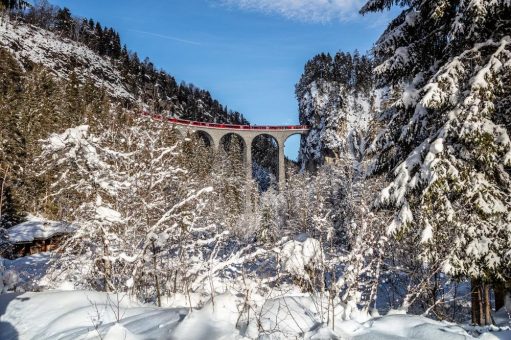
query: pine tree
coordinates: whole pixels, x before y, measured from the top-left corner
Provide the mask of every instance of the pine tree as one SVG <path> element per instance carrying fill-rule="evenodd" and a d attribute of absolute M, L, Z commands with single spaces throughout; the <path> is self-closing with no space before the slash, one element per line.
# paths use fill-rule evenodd
<path fill-rule="evenodd" d="M 76 25 L 69 9 L 65 7 L 65 8 L 58 10 L 56 15 L 55 22 L 55 29 L 65 37 L 70 38 L 74 38 Z"/>
<path fill-rule="evenodd" d="M 3 8 L 9 10 L 21 10 L 31 6 L 30 3 L 24 0 L 2 0 L 0 3 L 0 10 Z"/>
<path fill-rule="evenodd" d="M 64 113 L 65 126 L 70 127 L 79 125 L 83 123 L 84 113 L 85 106 L 82 100 L 81 90 L 80 82 L 75 72 L 71 72 L 65 88 L 63 92 L 64 96 L 62 99 L 62 110 Z"/>
<path fill-rule="evenodd" d="M 40 27 L 44 29 L 49 29 L 53 28 L 53 22 L 56 15 L 56 8 L 49 3 L 48 0 L 38 0 L 34 5 L 29 8 L 28 12 L 25 17 L 28 22 L 33 25 Z"/>
<path fill-rule="evenodd" d="M 221 140 L 220 149 L 213 158 L 205 159 L 206 163 L 201 165 L 203 167 L 208 163 L 212 165 L 206 179 L 214 189 L 219 198 L 212 203 L 211 209 L 214 220 L 232 230 L 236 230 L 241 227 L 241 217 L 248 208 L 248 203 L 250 200 L 250 188 L 246 180 L 246 169 L 243 164 L 243 142 L 239 136 L 231 134 L 226 136 Z"/>
<path fill-rule="evenodd" d="M 511 163 L 511 147 L 508 128 L 503 123 L 504 109 L 496 103 L 506 102 L 509 97 L 505 81 L 511 71 L 511 7 L 508 1 L 417 0 L 413 1 L 371 0 L 362 8 L 362 13 L 385 10 L 395 5 L 406 5 L 401 14 L 392 21 L 375 46 L 374 51 L 378 66 L 374 69 L 380 85 L 395 85 L 399 90 L 399 96 L 381 116 L 386 125 L 375 140 L 372 149 L 374 157 L 373 173 L 391 172 L 393 181 L 380 195 L 380 206 L 393 209 L 397 214 L 387 233 L 404 237 L 421 249 L 421 257 L 427 264 L 441 263 L 446 273 L 470 277 L 476 282 L 490 282 L 496 280 L 509 280 L 511 234 L 508 229 L 511 222 L 511 182 L 509 170 Z M 489 322 L 479 319 L 474 321 L 480 323 Z"/>
<path fill-rule="evenodd" d="M 94 29 L 95 39 L 95 43 L 94 49 L 98 54 L 102 56 L 106 53 L 106 47 L 107 49 L 106 43 L 104 37 L 104 32 L 103 28 L 99 22 L 96 22 L 96 25 Z"/>
<path fill-rule="evenodd" d="M 281 216 L 279 209 L 279 197 L 276 191 L 272 188 L 263 193 L 260 200 L 259 209 L 260 217 L 256 234 L 257 241 L 263 243 L 271 244 L 277 240 L 279 235 L 279 225 L 282 225 Z"/>
<path fill-rule="evenodd" d="M 271 185 L 277 183 L 272 183 L 272 179 L 276 179 L 278 175 L 278 146 L 276 141 L 270 136 L 263 135 L 257 137 L 253 140 L 252 145 L 247 147 L 252 147 L 252 158 L 254 163 L 257 163 L 258 169 L 265 172 L 265 176 L 262 178 L 256 178 L 259 182 L 261 190 L 267 190 Z"/>

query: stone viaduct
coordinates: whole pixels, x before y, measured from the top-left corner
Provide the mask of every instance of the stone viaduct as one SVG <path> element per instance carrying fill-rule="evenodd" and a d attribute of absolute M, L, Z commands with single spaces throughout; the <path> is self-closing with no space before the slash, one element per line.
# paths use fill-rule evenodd
<path fill-rule="evenodd" d="M 306 126 L 261 126 L 208 123 L 191 121 L 173 118 L 167 118 L 160 115 L 152 115 L 153 119 L 167 122 L 171 125 L 184 136 L 190 133 L 200 132 L 208 139 L 211 146 L 217 151 L 221 146 L 221 141 L 224 136 L 231 134 L 239 136 L 243 142 L 244 161 L 247 172 L 247 179 L 252 180 L 252 143 L 257 136 L 264 135 L 271 136 L 276 140 L 278 147 L 278 180 L 281 184 L 285 182 L 285 163 L 284 146 L 286 141 L 290 136 L 298 134 L 303 135 L 307 134 L 310 129 Z M 147 113 L 143 114 L 147 116 L 151 116 Z"/>

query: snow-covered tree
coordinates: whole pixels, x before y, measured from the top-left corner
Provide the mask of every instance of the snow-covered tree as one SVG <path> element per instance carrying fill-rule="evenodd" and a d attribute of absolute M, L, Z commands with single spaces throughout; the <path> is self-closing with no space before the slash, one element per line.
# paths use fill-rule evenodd
<path fill-rule="evenodd" d="M 262 193 L 259 202 L 258 210 L 259 216 L 256 234 L 256 238 L 259 242 L 266 243 L 271 243 L 276 241 L 281 234 L 279 229 L 284 225 L 283 220 L 281 197 L 277 191 L 272 188 Z"/>
<path fill-rule="evenodd" d="M 130 124 L 112 114 L 112 123 L 98 134 L 93 134 L 87 125 L 70 128 L 62 134 L 54 134 L 43 142 L 43 152 L 40 158 L 44 170 L 40 173 L 51 178 L 51 185 L 46 200 L 51 200 L 56 208 L 58 217 L 72 222 L 77 226 L 77 232 L 63 244 L 54 266 L 59 281 L 68 280 L 79 286 L 114 291 L 130 291 L 143 300 L 160 302 L 161 297 L 186 280 L 186 276 L 181 269 L 186 267 L 187 250 L 190 231 L 205 205 L 204 199 L 212 188 L 201 188 L 185 167 L 179 164 L 179 142 L 170 128 L 152 126 L 152 133 L 148 133 L 149 125 L 136 120 Z"/>
<path fill-rule="evenodd" d="M 239 228 L 241 232 L 248 232 L 248 229 L 242 227 L 243 223 L 240 217 L 244 214 L 252 211 L 252 207 L 254 188 L 254 183 L 247 181 L 247 170 L 244 165 L 244 148 L 246 147 L 240 137 L 236 135 L 228 135 L 223 139 L 218 152 L 211 158 L 207 162 L 213 165 L 207 181 L 214 188 L 218 196 L 209 209 L 212 214 L 217 216 L 213 219 L 233 231 Z"/>
<path fill-rule="evenodd" d="M 420 257 L 426 263 L 442 263 L 443 272 L 474 278 L 474 282 L 511 279 L 506 269 L 511 265 L 511 232 L 511 181 L 509 168 L 511 164 L 511 150 L 509 122 L 506 118 L 507 112 L 501 103 L 510 101 L 507 83 L 511 69 L 511 3 L 507 0 L 415 0 L 411 1 L 371 0 L 366 3 L 361 12 L 382 11 L 396 5 L 404 5 L 404 10 L 389 25 L 374 47 L 374 53 L 377 63 L 375 70 L 380 85 L 394 85 L 399 89 L 395 99 L 380 117 L 385 126 L 377 135 L 371 147 L 374 158 L 372 173 L 391 172 L 392 182 L 382 191 L 378 203 L 380 207 L 395 210 L 395 220 L 387 227 L 388 234 L 403 237 L 421 248 Z M 476 316 L 474 322 L 490 322 L 481 316 Z"/>

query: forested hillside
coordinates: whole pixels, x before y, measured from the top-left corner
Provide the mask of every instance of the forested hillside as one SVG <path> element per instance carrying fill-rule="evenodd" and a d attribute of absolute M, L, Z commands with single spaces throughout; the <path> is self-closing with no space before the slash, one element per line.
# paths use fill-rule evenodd
<path fill-rule="evenodd" d="M 99 81 L 98 84 L 106 88 L 111 95 L 129 107 L 138 104 L 144 104 L 152 111 L 158 113 L 168 113 L 187 119 L 201 121 L 247 123 L 240 113 L 231 111 L 217 101 L 213 99 L 208 91 L 200 89 L 191 84 L 182 83 L 178 85 L 175 79 L 164 71 L 156 68 L 148 58 L 141 60 L 136 52 L 130 51 L 127 46 L 122 44 L 119 34 L 112 28 L 105 27 L 91 19 L 73 17 L 68 8 L 59 8 L 50 4 L 45 0 L 37 2 L 35 6 L 25 7 L 21 1 L 5 1 L 4 7 L 12 7 L 11 20 L 2 22 L 0 45 L 15 53 L 22 63 L 39 63 L 51 68 L 53 73 L 66 78 L 73 70 L 81 79 L 85 75 Z"/>

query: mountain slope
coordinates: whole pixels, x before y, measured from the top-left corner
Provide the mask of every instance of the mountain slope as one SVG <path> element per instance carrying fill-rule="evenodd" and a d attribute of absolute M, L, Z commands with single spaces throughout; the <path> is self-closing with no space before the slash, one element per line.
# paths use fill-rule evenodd
<path fill-rule="evenodd" d="M 109 95 L 115 99 L 134 101 L 136 96 L 129 92 L 117 67 L 108 59 L 99 55 L 84 45 L 58 36 L 54 33 L 36 27 L 32 25 L 17 24 L 7 21 L 0 25 L 0 46 L 11 52 L 24 67 L 30 67 L 31 63 L 43 65 L 52 73 L 62 79 L 67 79 L 73 71 L 82 83 L 88 78 L 94 81 L 97 86 L 105 88 Z"/>

